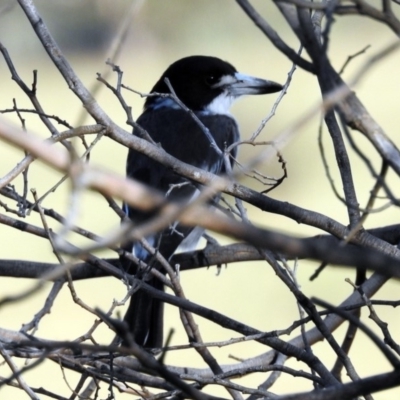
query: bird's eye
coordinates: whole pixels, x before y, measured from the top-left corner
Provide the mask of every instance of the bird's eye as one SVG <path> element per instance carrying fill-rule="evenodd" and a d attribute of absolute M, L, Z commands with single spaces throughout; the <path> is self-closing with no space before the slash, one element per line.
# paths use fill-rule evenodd
<path fill-rule="evenodd" d="M 218 77 L 215 75 L 209 75 L 205 78 L 205 82 L 210 86 L 211 86 L 217 83 L 218 81 Z"/>

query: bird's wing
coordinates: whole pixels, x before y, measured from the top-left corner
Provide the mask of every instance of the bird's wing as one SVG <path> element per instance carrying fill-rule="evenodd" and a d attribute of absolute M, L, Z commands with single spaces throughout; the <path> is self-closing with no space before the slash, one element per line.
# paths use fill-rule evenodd
<path fill-rule="evenodd" d="M 189 114 L 182 110 L 161 109 L 156 111 L 146 112 L 136 122 L 145 129 L 153 139 L 159 145 L 168 153 L 181 161 L 217 174 L 224 172 L 224 163 L 222 158 L 212 147 L 204 132 Z M 137 180 L 158 190 L 167 195 L 169 200 L 187 202 L 199 192 L 197 184 L 177 174 L 171 169 L 136 151 L 131 149 L 128 156 L 127 165 L 127 176 Z M 209 130 L 216 143 L 222 151 L 239 138 L 237 125 L 234 119 L 228 116 L 199 115 L 199 119 Z M 169 258 L 183 239 L 190 233 L 191 229 L 180 227 L 180 231 L 173 233 L 170 228 L 166 230 L 160 244 L 160 250 L 163 255 Z M 140 223 L 152 216 L 132 207 L 126 207 L 129 217 L 135 222 Z M 153 236 L 150 240 L 153 246 L 158 245 L 159 237 Z"/>

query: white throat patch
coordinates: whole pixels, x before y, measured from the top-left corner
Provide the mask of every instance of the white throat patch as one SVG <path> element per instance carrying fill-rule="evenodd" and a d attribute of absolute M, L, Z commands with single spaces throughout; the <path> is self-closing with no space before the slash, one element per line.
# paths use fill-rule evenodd
<path fill-rule="evenodd" d="M 205 106 L 204 112 L 207 114 L 217 114 L 222 115 L 220 114 L 231 116 L 230 109 L 235 99 L 236 98 L 232 96 L 225 92 L 223 92 L 218 96 L 206 107 Z"/>

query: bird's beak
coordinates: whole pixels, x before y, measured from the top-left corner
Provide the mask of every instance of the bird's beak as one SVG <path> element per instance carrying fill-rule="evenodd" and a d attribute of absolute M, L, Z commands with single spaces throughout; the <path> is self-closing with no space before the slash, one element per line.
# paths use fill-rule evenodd
<path fill-rule="evenodd" d="M 282 90 L 283 86 L 275 82 L 254 77 L 236 72 L 233 79 L 231 75 L 231 82 L 226 82 L 225 86 L 225 90 L 233 97 L 239 97 L 245 95 L 249 95 L 266 94 L 278 92 Z"/>

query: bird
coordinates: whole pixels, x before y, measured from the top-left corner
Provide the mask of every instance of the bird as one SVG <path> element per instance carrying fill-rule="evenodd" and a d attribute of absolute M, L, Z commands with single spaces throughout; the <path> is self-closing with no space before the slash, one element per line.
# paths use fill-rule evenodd
<path fill-rule="evenodd" d="M 146 131 L 154 142 L 178 160 L 218 175 L 226 173 L 223 155 L 224 150 L 240 139 L 238 124 L 230 112 L 230 107 L 235 100 L 245 95 L 259 95 L 280 92 L 284 87 L 275 82 L 254 77 L 237 72 L 233 65 L 216 57 L 196 55 L 180 59 L 170 65 L 155 84 L 145 102 L 143 112 L 136 121 L 137 125 Z M 199 184 L 179 175 L 168 167 L 133 149 L 129 149 L 126 166 L 126 175 L 163 193 L 169 201 L 186 203 L 197 196 L 201 189 Z M 146 348 L 160 348 L 163 343 L 163 303 L 139 288 L 131 297 L 130 303 L 124 319 L 132 336 L 136 343 Z M 191 250 L 196 247 L 203 233 L 201 229 L 181 225 L 177 221 L 163 230 L 145 238 L 167 261 L 179 250 Z M 128 241 L 123 248 L 154 268 L 164 272 L 161 266 L 139 241 Z M 156 289 L 163 290 L 163 284 L 150 273 L 143 273 L 129 260 L 121 258 L 122 267 L 128 272 L 135 274 Z M 151 218 L 152 214 L 124 204 L 123 208 L 126 214 L 134 224 L 140 224 Z M 231 152 L 231 159 L 236 157 L 236 146 Z M 133 134 L 141 135 L 136 128 Z"/>

